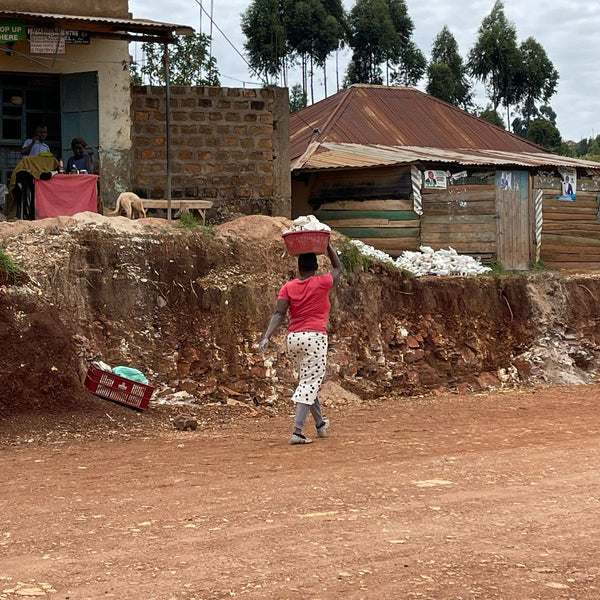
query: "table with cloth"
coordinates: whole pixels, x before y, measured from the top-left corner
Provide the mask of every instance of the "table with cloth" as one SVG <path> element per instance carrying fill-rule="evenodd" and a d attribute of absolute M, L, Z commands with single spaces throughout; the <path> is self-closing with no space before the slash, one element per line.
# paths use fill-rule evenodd
<path fill-rule="evenodd" d="M 20 204 L 25 202 L 30 190 L 25 189 L 31 183 L 33 186 L 42 173 L 54 171 L 58 168 L 59 163 L 55 157 L 35 156 L 27 156 L 22 158 L 16 166 L 12 173 L 9 185 L 9 192 L 6 210 L 6 216 L 9 218 L 17 216 L 17 209 Z M 17 189 L 17 176 L 24 173 L 30 174 L 29 181 L 24 180 L 19 183 L 19 189 Z M 24 214 L 28 211 L 22 206 L 21 216 L 27 216 Z M 28 217 L 33 219 L 33 215 L 29 214 Z"/>
<path fill-rule="evenodd" d="M 35 182 L 35 219 L 62 216 L 69 216 L 86 211 L 97 212 L 97 186 L 98 176 L 89 174 L 81 175 L 74 175 L 58 174 L 47 180 L 39 180 Z"/>

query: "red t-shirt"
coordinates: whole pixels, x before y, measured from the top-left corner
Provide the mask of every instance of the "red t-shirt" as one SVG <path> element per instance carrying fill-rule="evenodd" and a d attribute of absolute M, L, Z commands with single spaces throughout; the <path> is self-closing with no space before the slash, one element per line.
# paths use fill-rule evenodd
<path fill-rule="evenodd" d="M 293 332 L 311 331 L 327 334 L 326 327 L 330 309 L 329 292 L 333 287 L 334 282 L 331 273 L 323 275 L 310 277 L 304 280 L 295 279 L 286 283 L 279 292 L 278 299 L 285 299 L 289 300 L 290 320 L 288 331 Z"/>

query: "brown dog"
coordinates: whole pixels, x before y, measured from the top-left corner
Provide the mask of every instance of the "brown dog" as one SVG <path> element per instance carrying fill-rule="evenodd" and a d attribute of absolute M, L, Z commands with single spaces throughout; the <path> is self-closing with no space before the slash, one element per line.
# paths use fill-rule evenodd
<path fill-rule="evenodd" d="M 134 192 L 123 192 L 118 196 L 115 208 L 115 210 L 104 214 L 108 216 L 118 215 L 121 211 L 125 211 L 127 218 L 134 219 L 138 216 L 145 218 L 146 216 L 146 212 L 144 208 L 142 200 Z"/>

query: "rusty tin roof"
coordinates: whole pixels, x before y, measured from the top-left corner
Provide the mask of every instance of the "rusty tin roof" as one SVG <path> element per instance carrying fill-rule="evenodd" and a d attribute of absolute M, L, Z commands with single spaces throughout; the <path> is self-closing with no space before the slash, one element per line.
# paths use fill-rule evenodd
<path fill-rule="evenodd" d="M 600 163 L 566 157 L 545 152 L 510 152 L 498 150 L 450 150 L 442 148 L 406 147 L 392 147 L 377 145 L 326 143 L 313 142 L 305 154 L 292 163 L 292 170 L 314 171 L 326 169 L 347 168 L 361 168 L 407 164 L 418 162 L 434 162 L 465 165 L 495 165 L 537 167 L 577 167 L 596 170 L 600 170 Z"/>
<path fill-rule="evenodd" d="M 441 100 L 409 87 L 394 87 L 363 85 L 353 86 L 290 116 L 290 156 L 293 170 L 318 170 L 328 168 L 352 168 L 378 166 L 422 161 L 466 164 L 510 164 L 528 166 L 577 166 L 599 169 L 599 164 L 555 155 L 537 145 Z"/>

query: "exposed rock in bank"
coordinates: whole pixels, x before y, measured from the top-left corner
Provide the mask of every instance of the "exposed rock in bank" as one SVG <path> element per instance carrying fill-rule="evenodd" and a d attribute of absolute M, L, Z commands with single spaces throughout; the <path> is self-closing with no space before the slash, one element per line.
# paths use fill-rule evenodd
<path fill-rule="evenodd" d="M 151 407 L 170 406 L 196 407 L 205 415 L 221 406 L 248 412 L 276 410 L 294 392 L 294 370 L 284 351 L 284 327 L 273 338 L 274 343 L 267 357 L 257 355 L 257 343 L 271 316 L 280 286 L 295 274 L 296 260 L 287 255 L 280 234 L 292 224 L 285 219 L 260 216 L 243 217 L 215 228 L 181 229 L 161 219 L 128 220 L 84 213 L 75 217 L 0 224 L 0 244 L 27 274 L 28 281 L 0 286 L 0 349 L 3 367 L 0 377 L 0 418 L 3 423 L 40 412 L 53 415 L 98 414 L 122 418 L 118 408 L 89 394 L 81 384 L 90 360 L 129 366 L 142 370 L 156 388 Z M 332 295 L 330 354 L 327 380 L 344 391 L 323 400 L 327 403 L 368 399 L 448 388 L 462 391 L 532 382 L 552 383 L 585 382 L 598 378 L 600 348 L 600 276 L 570 276 L 548 273 L 526 276 L 438 277 L 413 278 L 389 265 L 375 262 L 366 270 L 346 274 Z M 328 268 L 327 258 L 320 257 L 322 269 Z"/>

